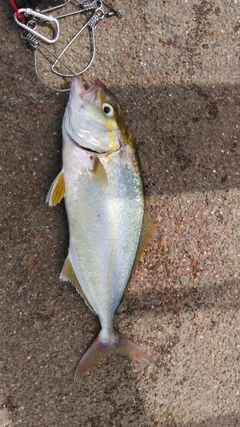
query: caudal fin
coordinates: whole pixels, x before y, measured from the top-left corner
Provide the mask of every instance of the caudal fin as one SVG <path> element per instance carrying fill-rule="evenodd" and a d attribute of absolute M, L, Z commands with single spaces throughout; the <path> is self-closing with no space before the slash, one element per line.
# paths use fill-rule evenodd
<path fill-rule="evenodd" d="M 74 375 L 74 381 L 76 381 L 78 377 L 84 375 L 94 366 L 102 359 L 112 354 L 118 354 L 128 356 L 133 359 L 141 362 L 152 363 L 151 359 L 143 349 L 137 345 L 132 341 L 123 335 L 117 332 L 114 332 L 114 339 L 106 343 L 101 339 L 101 330 L 99 334 L 93 343 L 84 355 L 80 361 Z"/>

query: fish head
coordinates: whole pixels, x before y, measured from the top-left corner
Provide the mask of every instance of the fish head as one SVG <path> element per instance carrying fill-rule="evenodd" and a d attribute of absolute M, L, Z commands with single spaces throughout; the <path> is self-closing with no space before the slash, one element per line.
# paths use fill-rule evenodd
<path fill-rule="evenodd" d="M 98 153 L 110 153 L 119 150 L 123 140 L 121 131 L 122 123 L 122 113 L 118 101 L 114 96 L 99 79 L 96 79 L 92 85 L 86 90 L 81 79 L 73 77 L 70 94 L 63 121 L 63 136 L 73 141 L 82 148 L 88 150 Z"/>

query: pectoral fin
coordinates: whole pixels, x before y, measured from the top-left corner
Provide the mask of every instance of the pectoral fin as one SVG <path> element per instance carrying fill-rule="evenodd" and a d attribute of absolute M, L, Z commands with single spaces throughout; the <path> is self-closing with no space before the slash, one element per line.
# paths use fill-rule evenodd
<path fill-rule="evenodd" d="M 57 204 L 61 201 L 65 194 L 65 191 L 64 174 L 62 169 L 61 171 L 53 182 L 50 188 L 46 198 L 46 204 L 47 202 L 50 206 L 54 206 Z"/>
<path fill-rule="evenodd" d="M 70 260 L 68 256 L 65 261 L 60 275 L 60 279 L 63 281 L 68 281 L 72 283 L 75 287 L 84 300 L 85 302 L 92 311 L 94 311 L 86 297 L 77 278 L 72 266 L 72 265 Z"/>
<path fill-rule="evenodd" d="M 99 185 L 103 186 L 107 186 L 108 184 L 108 180 L 106 172 L 104 167 L 98 158 L 99 157 L 94 157 L 92 160 L 92 168 L 90 169 L 92 173 L 93 178 Z"/>

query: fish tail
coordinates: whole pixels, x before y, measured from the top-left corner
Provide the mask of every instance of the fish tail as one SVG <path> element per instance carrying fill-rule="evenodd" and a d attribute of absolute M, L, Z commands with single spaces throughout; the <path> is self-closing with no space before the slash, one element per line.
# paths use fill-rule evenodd
<path fill-rule="evenodd" d="M 117 354 L 121 355 L 128 356 L 132 359 L 141 362 L 150 363 L 153 361 L 142 348 L 126 337 L 118 332 L 114 331 L 113 339 L 110 341 L 103 341 L 101 331 L 97 337 L 82 358 L 79 363 L 75 372 L 74 381 L 78 380 L 78 377 L 84 375 L 102 359 L 112 354 Z"/>

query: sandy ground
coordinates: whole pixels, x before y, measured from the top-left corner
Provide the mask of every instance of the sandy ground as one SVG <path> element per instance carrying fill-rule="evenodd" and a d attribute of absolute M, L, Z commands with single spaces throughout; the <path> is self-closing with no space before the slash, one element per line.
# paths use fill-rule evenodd
<path fill-rule="evenodd" d="M 240 5 L 239 0 L 163 1 L 117 0 L 115 7 L 126 11 L 122 19 L 104 19 L 97 27 L 97 55 L 93 66 L 84 75 L 84 81 L 89 84 L 98 76 L 116 93 L 129 118 L 136 137 L 144 175 L 148 206 L 160 235 L 145 250 L 127 296 L 116 315 L 116 328 L 139 344 L 152 356 L 154 363 L 148 366 L 117 356 L 105 360 L 75 385 L 73 379 L 74 371 L 80 359 L 99 330 L 98 322 L 71 285 L 59 282 L 59 276 L 68 248 L 68 231 L 64 204 L 52 209 L 45 205 L 46 194 L 61 165 L 61 123 L 68 95 L 47 89 L 39 82 L 34 72 L 33 50 L 20 38 L 20 29 L 15 25 L 11 8 L 7 1 L 0 2 L 0 45 L 1 93 L 0 104 L 1 148 L 1 178 L 2 256 L 0 302 L 1 309 L 0 374 L 0 427 L 96 427 L 154 426 L 173 427 L 240 427 L 240 304 L 239 270 L 240 250 L 240 134 L 240 71 L 239 67 Z M 47 63 L 40 60 L 41 72 L 48 84 L 61 85 L 47 70 Z M 68 57 L 76 67 L 84 49 L 79 42 Z M 61 33 L 66 40 L 74 24 L 65 20 L 61 25 Z"/>

